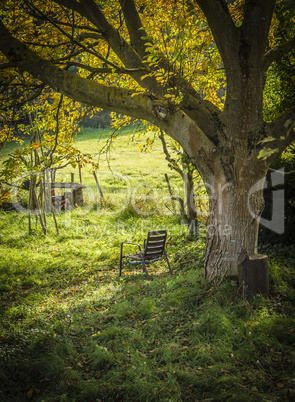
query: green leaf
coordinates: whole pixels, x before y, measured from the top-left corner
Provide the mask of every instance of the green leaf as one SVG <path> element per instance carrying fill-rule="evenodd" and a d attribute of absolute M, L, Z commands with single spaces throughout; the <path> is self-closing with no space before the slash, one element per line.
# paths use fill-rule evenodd
<path fill-rule="evenodd" d="M 184 18 L 177 20 L 176 25 L 177 23 L 178 28 L 180 28 L 180 29 L 185 25 L 186 21 L 186 19 Z"/>
<path fill-rule="evenodd" d="M 277 140 L 276 138 L 272 137 L 268 137 L 264 139 L 259 142 L 259 143 L 263 144 L 261 143 L 265 143 Z"/>
<path fill-rule="evenodd" d="M 153 41 L 153 37 L 148 35 L 149 36 L 145 36 L 141 37 L 142 40 L 146 40 Z"/>
<path fill-rule="evenodd" d="M 262 148 L 264 149 L 260 150 L 258 157 L 258 159 L 264 160 L 271 156 L 271 155 L 275 153 L 280 149 L 276 148 L 272 149 L 273 148 Z"/>
<path fill-rule="evenodd" d="M 141 80 L 142 80 L 148 77 L 150 77 L 150 74 L 147 74 L 143 76 L 142 75 Z M 132 96 L 136 95 L 134 94 L 130 95 Z"/>

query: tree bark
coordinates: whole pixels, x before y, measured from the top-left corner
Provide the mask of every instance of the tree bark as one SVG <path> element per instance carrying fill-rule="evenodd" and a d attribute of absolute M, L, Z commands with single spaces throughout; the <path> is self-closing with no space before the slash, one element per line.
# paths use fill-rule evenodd
<path fill-rule="evenodd" d="M 207 233 L 207 239 L 205 261 L 205 277 L 212 279 L 219 276 L 233 275 L 237 275 L 237 259 L 242 250 L 247 250 L 249 254 L 253 254 L 257 253 L 257 248 L 259 219 L 264 207 L 263 192 L 263 174 L 258 175 L 257 172 L 251 171 L 251 165 L 249 162 L 243 167 L 247 170 L 235 177 L 229 177 L 227 171 L 220 172 L 216 177 L 215 182 L 207 185 L 209 196 L 210 215 Z"/>

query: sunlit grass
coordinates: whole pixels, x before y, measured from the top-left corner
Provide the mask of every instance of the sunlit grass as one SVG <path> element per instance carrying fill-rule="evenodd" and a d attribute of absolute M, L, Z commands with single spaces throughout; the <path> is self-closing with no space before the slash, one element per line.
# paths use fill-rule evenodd
<path fill-rule="evenodd" d="M 161 142 L 154 132 L 143 132 L 141 126 L 135 125 L 126 128 L 118 133 L 117 137 L 110 142 L 112 132 L 111 128 L 103 129 L 84 129 L 74 138 L 74 145 L 83 153 L 90 153 L 94 161 L 100 165 L 96 173 L 103 195 L 103 199 L 98 189 L 91 168 L 86 166 L 81 169 L 82 182 L 86 187 L 83 193 L 84 201 L 88 209 L 99 211 L 103 209 L 108 212 L 113 211 L 122 211 L 131 205 L 135 212 L 142 215 L 149 216 L 156 214 L 171 215 L 172 211 L 180 209 L 176 201 L 172 204 L 164 174 L 168 175 L 173 194 L 184 199 L 184 185 L 178 173 L 170 169 L 164 155 Z M 75 182 L 80 182 L 78 165 L 75 169 L 70 165 L 64 168 L 56 171 L 56 182 L 71 182 L 71 174 L 74 173 Z M 203 193 L 196 202 L 199 215 L 207 211 L 208 203 L 204 189 L 201 185 L 200 179 L 196 179 L 194 184 L 198 187 L 198 193 Z M 15 144 L 8 144 L 0 158 L 1 163 L 14 148 Z M 148 137 L 153 138 L 154 142 L 152 147 L 144 148 Z M 56 195 L 61 194 L 62 190 L 56 190 Z M 206 221 L 206 213 L 202 218 Z M 142 148 L 148 150 L 142 152 Z M 27 196 L 23 193 L 22 197 Z"/>
<path fill-rule="evenodd" d="M 269 255 L 271 292 L 269 298 L 258 296 L 250 300 L 240 298 L 236 281 L 231 278 L 218 285 L 212 285 L 203 278 L 205 231 L 201 224 L 199 236 L 193 240 L 187 239 L 187 227 L 163 205 L 163 211 L 153 199 L 120 205 L 125 189 L 121 182 L 113 181 L 112 174 L 106 181 L 101 174 L 101 183 L 109 201 L 99 208 L 94 204 L 89 207 L 57 215 L 60 234 L 56 234 L 52 217 L 47 215 L 48 235 L 44 236 L 39 225 L 33 224 L 33 234 L 28 236 L 28 217 L 24 214 L 13 212 L 0 214 L 0 378 L 1 382 L 0 399 L 4 401 L 32 400 L 41 401 L 205 401 L 274 401 L 294 399 L 295 343 L 295 317 L 294 313 L 295 285 L 294 266 L 295 252 L 293 247 L 262 250 Z M 168 232 L 167 252 L 174 274 L 170 276 L 165 260 L 147 266 L 151 277 L 147 281 L 140 266 L 125 264 L 122 277 L 118 277 L 120 245 L 122 241 L 131 241 L 142 244 L 147 232 L 156 228 L 166 228 Z M 129 174 L 139 188 L 149 179 L 156 189 L 160 186 L 166 167 L 163 157 L 153 160 L 153 152 L 143 155 L 135 149 L 133 154 L 143 158 L 142 170 L 137 170 L 137 161 L 130 161 Z M 121 163 L 126 170 L 128 159 L 124 154 L 126 137 L 119 137 L 113 145 L 119 144 L 116 153 L 111 154 L 119 171 Z M 85 149 L 88 141 L 93 141 L 93 132 L 84 135 Z M 152 174 L 143 176 L 145 161 Z M 93 185 L 92 177 L 89 172 L 89 185 Z M 109 174 L 108 167 L 100 168 Z"/>
<path fill-rule="evenodd" d="M 273 292 L 270 299 L 258 297 L 249 302 L 240 298 L 235 281 L 227 281 L 216 287 L 203 280 L 204 236 L 188 243 L 184 229 L 175 217 L 154 216 L 149 218 L 118 214 L 110 217 L 92 212 L 84 215 L 74 212 L 69 220 L 68 212 L 58 218 L 64 220 L 59 237 L 52 232 L 46 238 L 40 231 L 31 236 L 26 235 L 24 216 L 16 213 L 2 214 L 1 272 L 1 351 L 2 367 L 1 376 L 5 400 L 17 400 L 28 395 L 37 400 L 90 400 L 94 398 L 109 400 L 120 398 L 135 400 L 173 400 L 198 398 L 218 400 L 267 400 L 272 395 L 283 397 L 292 393 L 292 372 L 295 363 L 294 348 L 294 315 L 289 309 L 291 287 L 287 296 L 275 290 L 282 279 L 278 279 L 279 262 L 271 265 Z M 123 239 L 142 242 L 148 229 L 159 225 L 169 227 L 168 253 L 174 273 L 170 277 L 166 264 L 160 261 L 150 266 L 150 280 L 146 280 L 141 268 L 125 265 L 122 278 L 118 277 L 119 244 Z M 104 235 L 87 230 L 90 224 L 98 227 Z M 286 258 L 285 274 L 291 275 Z M 19 227 L 23 230 L 11 232 L 9 227 Z M 271 394 L 268 385 L 273 384 Z"/>

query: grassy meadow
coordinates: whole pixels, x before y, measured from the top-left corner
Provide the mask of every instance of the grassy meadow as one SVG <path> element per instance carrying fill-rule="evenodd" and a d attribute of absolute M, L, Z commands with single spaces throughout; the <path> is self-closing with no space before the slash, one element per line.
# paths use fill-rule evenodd
<path fill-rule="evenodd" d="M 150 152 L 140 152 L 139 146 L 144 147 L 147 138 L 130 129 L 114 140 L 109 153 L 98 154 L 110 130 L 84 130 L 74 141 L 81 151 L 90 152 L 100 163 L 98 176 L 105 200 L 100 200 L 93 174 L 84 167 L 82 179 L 87 188 L 85 192 L 86 208 L 57 214 L 59 232 L 57 236 L 52 216 L 47 216 L 48 235 L 44 236 L 39 224 L 34 223 L 32 236 L 28 234 L 27 214 L 0 211 L 0 401 L 24 401 L 223 401 L 295 401 L 295 289 L 295 247 L 261 245 L 261 251 L 269 255 L 270 267 L 270 294 L 268 298 L 260 296 L 247 300 L 240 297 L 235 278 L 226 279 L 221 284 L 210 284 L 202 276 L 205 245 L 206 203 L 201 186 L 197 204 L 200 215 L 200 232 L 196 239 L 188 239 L 187 230 L 173 210 L 164 175 L 168 174 L 175 194 L 182 195 L 182 185 L 177 174 L 168 169 L 160 144 L 156 138 Z M 148 266 L 150 277 L 148 281 L 139 267 L 125 263 L 122 277 L 118 277 L 120 245 L 122 241 L 143 242 L 148 230 L 167 227 L 168 233 L 167 253 L 174 273 L 170 275 L 165 261 L 160 260 Z M 70 181 L 71 167 L 58 174 L 57 180 Z"/>

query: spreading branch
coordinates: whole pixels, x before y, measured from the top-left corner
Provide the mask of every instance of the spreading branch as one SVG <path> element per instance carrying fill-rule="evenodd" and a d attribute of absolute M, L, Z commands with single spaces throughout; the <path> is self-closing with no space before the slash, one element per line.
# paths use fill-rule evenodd
<path fill-rule="evenodd" d="M 208 132 L 211 139 L 214 139 L 214 126 L 219 110 L 209 102 L 205 102 L 202 98 L 189 82 L 183 78 L 181 74 L 177 74 L 177 83 L 173 78 L 166 86 L 157 82 L 155 77 L 147 74 L 151 70 L 143 61 L 145 54 L 144 42 L 141 38 L 146 35 L 146 31 L 142 30 L 143 26 L 133 0 L 121 0 L 121 5 L 130 37 L 130 44 L 119 34 L 118 30 L 113 27 L 107 20 L 102 11 L 93 0 L 86 0 L 82 2 L 78 2 L 74 0 L 54 0 L 59 5 L 73 9 L 82 16 L 87 18 L 98 30 L 102 36 L 119 58 L 125 67 L 125 71 L 121 66 L 112 66 L 116 72 L 122 70 L 121 72 L 129 74 L 141 87 L 146 89 L 159 97 L 164 97 L 170 90 L 176 86 L 184 95 L 184 100 L 181 107 L 192 119 L 200 122 L 200 126 L 204 132 Z M 158 65 L 167 72 L 171 71 L 171 66 L 168 60 L 162 54 Z M 214 113 L 215 121 L 213 121 L 211 117 Z M 143 75 L 146 78 L 142 79 Z"/>
<path fill-rule="evenodd" d="M 199 110 L 199 104 L 202 100 L 199 94 L 193 88 L 190 83 L 180 76 L 177 83 L 173 82 L 166 86 L 157 82 L 156 78 L 151 75 L 147 77 L 146 70 L 146 63 L 143 63 L 143 59 L 146 53 L 144 42 L 141 38 L 146 35 L 139 15 L 133 0 L 122 0 L 121 5 L 131 42 L 130 45 L 111 24 L 107 20 L 100 7 L 92 0 L 86 0 L 82 2 L 78 2 L 74 0 L 54 0 L 58 4 L 70 8 L 78 12 L 82 16 L 86 17 L 101 33 L 103 37 L 124 65 L 130 72 L 130 76 L 142 87 L 148 90 L 159 97 L 163 97 L 177 84 L 184 93 L 189 93 L 190 96 L 196 98 L 194 108 Z M 159 66 L 168 72 L 171 71 L 170 63 L 161 54 L 161 62 L 159 59 Z M 208 118 L 208 110 L 203 109 L 203 114 L 206 113 Z M 146 78 L 142 79 L 143 75 Z"/>
<path fill-rule="evenodd" d="M 208 154 L 214 145 L 206 136 L 199 126 L 180 110 L 170 111 L 169 103 L 163 99 L 159 101 L 148 93 L 101 84 L 78 76 L 65 70 L 60 69 L 50 62 L 42 58 L 18 40 L 12 36 L 0 20 L 0 49 L 12 63 L 17 63 L 20 69 L 28 72 L 34 77 L 51 87 L 53 90 L 62 94 L 81 103 L 96 107 L 102 108 L 133 117 L 149 121 L 161 128 L 181 144 L 186 152 L 191 156 L 191 141 L 198 141 L 198 149 Z M 163 119 L 159 119 L 155 113 L 158 103 L 168 110 L 167 118 Z M 188 131 L 192 131 L 191 136 L 187 136 Z M 198 151 L 194 148 L 194 152 Z"/>
<path fill-rule="evenodd" d="M 269 124 L 267 132 L 270 142 L 264 142 L 264 147 L 273 151 L 270 156 L 266 158 L 266 163 L 269 167 L 273 161 L 280 156 L 283 151 L 295 140 L 295 105 L 279 117 L 274 123 Z"/>
<path fill-rule="evenodd" d="M 252 0 L 245 0 L 244 11 L 244 20 L 242 25 L 240 29 L 244 38 L 250 39 L 253 45 L 255 45 L 256 51 L 263 54 L 267 45 L 269 29 L 270 27 L 273 14 L 273 10 L 275 6 L 277 0 L 257 0 L 253 2 Z M 255 29 L 255 40 L 253 40 L 253 29 Z"/>
<path fill-rule="evenodd" d="M 230 14 L 227 4 L 224 0 L 197 0 L 198 5 L 200 6 L 203 11 L 205 15 L 213 35 L 215 41 L 223 60 L 226 70 L 230 70 L 232 67 L 232 50 L 236 51 L 237 47 L 237 43 L 238 29 L 235 25 Z"/>
<path fill-rule="evenodd" d="M 295 37 L 280 45 L 273 48 L 267 52 L 264 58 L 264 66 L 266 72 L 267 70 L 274 61 L 278 61 L 279 60 L 286 54 L 295 48 Z"/>
<path fill-rule="evenodd" d="M 101 61 L 116 69 L 121 67 L 111 62 L 94 50 L 93 50 L 87 46 L 83 45 L 80 41 L 76 40 L 71 34 L 69 34 L 62 28 L 51 19 L 38 9 L 34 6 L 30 6 L 38 13 L 45 19 L 47 18 L 48 22 L 49 22 L 54 26 L 66 37 L 75 45 L 82 49 L 83 51 L 92 55 L 99 59 Z"/>
<path fill-rule="evenodd" d="M 128 110 L 139 118 L 141 113 L 148 120 L 152 119 L 151 106 L 151 102 L 147 95 L 138 94 L 136 101 L 132 95 L 136 95 L 136 91 L 115 87 L 111 87 L 91 81 L 56 67 L 53 63 L 43 59 L 28 47 L 12 36 L 0 20 L 0 49 L 13 64 L 17 64 L 20 69 L 28 72 L 33 76 L 47 85 L 51 87 L 56 91 L 61 93 L 82 103 L 89 104 L 93 106 L 105 108 L 109 110 L 115 110 L 119 113 L 128 114 Z M 143 102 L 150 103 L 150 112 L 148 115 L 140 105 Z M 130 101 L 125 105 L 126 97 Z"/>
<path fill-rule="evenodd" d="M 132 69 L 144 66 L 141 59 L 132 47 L 108 21 L 100 8 L 93 0 L 85 0 L 82 2 L 77 2 L 73 0 L 54 0 L 58 4 L 70 8 L 78 12 L 81 16 L 85 17 L 100 31 L 102 36 L 110 46 L 122 62 L 126 68 L 130 68 Z M 136 81 L 141 83 L 141 78 L 144 74 L 135 73 L 133 77 Z"/>
<path fill-rule="evenodd" d="M 147 37 L 147 33 L 144 28 L 138 12 L 134 2 L 134 0 L 120 0 L 120 5 L 121 5 L 127 27 L 130 37 L 131 42 L 133 47 L 139 55 L 143 58 L 146 53 L 145 41 L 142 37 Z"/>

